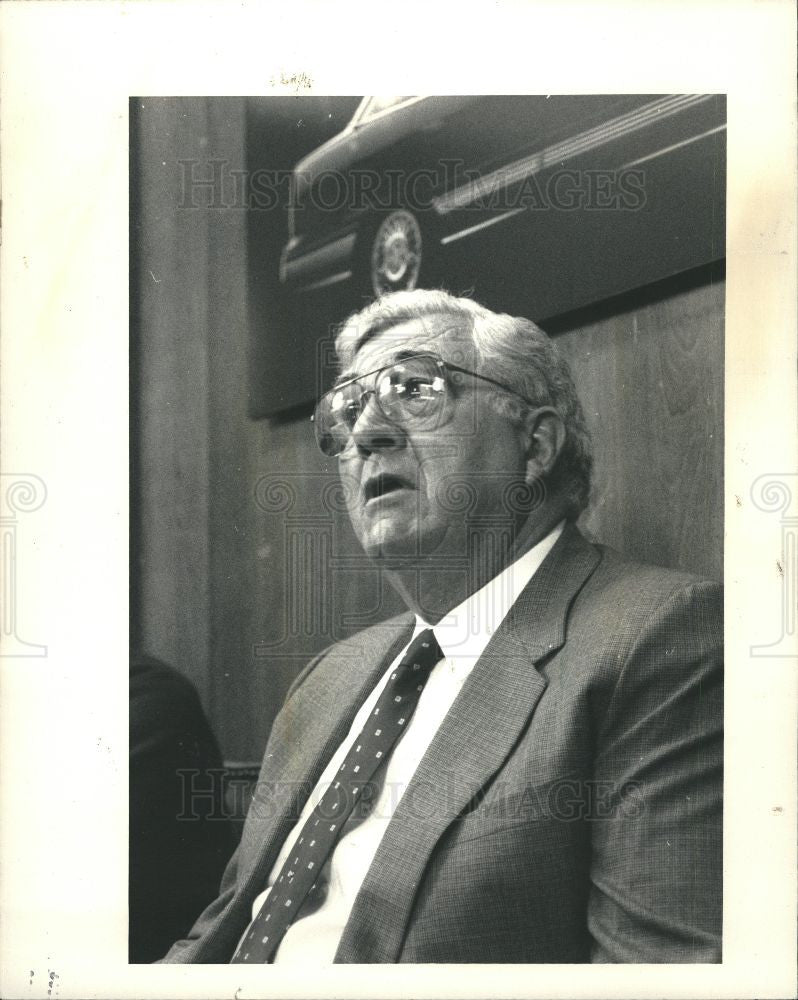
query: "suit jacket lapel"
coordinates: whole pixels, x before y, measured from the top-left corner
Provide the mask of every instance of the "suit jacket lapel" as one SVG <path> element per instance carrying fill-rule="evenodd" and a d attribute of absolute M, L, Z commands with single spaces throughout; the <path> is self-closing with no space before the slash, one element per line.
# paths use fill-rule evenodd
<path fill-rule="evenodd" d="M 601 558 L 574 527 L 569 525 L 485 649 L 431 743 L 394 814 L 361 889 L 336 954 L 336 962 L 396 962 L 400 951 L 415 894 L 434 846 L 449 825 L 496 772 L 515 745 L 547 684 L 534 665 L 563 646 L 568 607 Z"/>
<path fill-rule="evenodd" d="M 314 683 L 300 687 L 288 701 L 275 721 L 265 752 L 264 762 L 238 852 L 239 860 L 238 883 L 234 893 L 195 946 L 190 962 L 228 962 L 249 919 L 253 899 L 266 887 L 268 875 L 309 794 L 327 763 L 346 735 L 358 710 L 391 660 L 410 639 L 414 617 L 409 613 L 370 629 L 338 645 L 322 658 L 315 669 Z"/>
<path fill-rule="evenodd" d="M 314 683 L 301 687 L 287 703 L 276 720 L 267 747 L 262 774 L 251 809 L 252 819 L 246 831 L 246 840 L 257 846 L 244 870 L 242 894 L 246 897 L 252 887 L 259 893 L 286 837 L 297 820 L 309 794 L 335 751 L 346 736 L 359 709 L 391 660 L 409 640 L 414 619 L 410 613 L 371 629 L 336 646 L 316 669 Z"/>

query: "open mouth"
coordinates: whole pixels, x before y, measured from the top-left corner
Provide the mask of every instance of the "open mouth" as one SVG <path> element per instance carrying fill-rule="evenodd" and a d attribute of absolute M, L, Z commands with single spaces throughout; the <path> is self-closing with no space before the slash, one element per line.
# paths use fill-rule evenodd
<path fill-rule="evenodd" d="M 401 490 L 412 488 L 410 483 L 406 480 L 396 475 L 386 473 L 382 473 L 369 479 L 366 484 L 364 490 L 364 502 L 368 503 L 373 500 L 387 497 Z"/>

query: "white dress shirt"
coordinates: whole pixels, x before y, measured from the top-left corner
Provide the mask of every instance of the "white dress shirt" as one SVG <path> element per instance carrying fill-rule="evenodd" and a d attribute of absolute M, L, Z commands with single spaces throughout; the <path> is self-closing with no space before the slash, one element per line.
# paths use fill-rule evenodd
<path fill-rule="evenodd" d="M 431 672 L 407 729 L 387 760 L 382 787 L 367 818 L 341 836 L 320 876 L 329 880 L 319 906 L 296 920 L 286 933 L 274 957 L 274 962 L 319 966 L 332 964 L 337 947 L 361 886 L 396 807 L 440 725 L 489 640 L 557 540 L 565 524 L 561 522 L 543 539 L 443 618 L 433 629 L 444 656 Z M 268 878 L 269 886 L 254 900 L 251 917 L 257 915 L 310 814 L 324 794 L 370 714 L 390 674 L 405 655 L 406 645 L 388 667 L 358 712 L 348 734 L 327 765 L 281 851 Z M 429 625 L 417 616 L 412 640 Z"/>

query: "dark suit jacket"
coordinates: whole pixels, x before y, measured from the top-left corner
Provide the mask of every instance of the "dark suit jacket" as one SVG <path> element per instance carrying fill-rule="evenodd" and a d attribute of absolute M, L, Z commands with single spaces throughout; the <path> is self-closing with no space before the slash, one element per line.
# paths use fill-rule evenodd
<path fill-rule="evenodd" d="M 190 928 L 199 911 L 215 898 L 219 883 L 234 843 L 229 821 L 224 818 L 220 779 L 222 764 L 219 750 L 194 687 L 181 673 L 150 656 L 133 655 L 130 665 L 129 876 L 129 962 L 148 963 L 155 961 L 174 940 Z M 195 787 L 210 792 L 187 804 L 181 772 L 185 770 L 196 774 Z M 177 818 L 186 813 L 196 815 L 194 820 Z"/>
<path fill-rule="evenodd" d="M 335 961 L 362 963 L 496 962 L 517 963 L 619 962 L 718 962 L 721 956 L 722 675 L 722 588 L 677 572 L 632 563 L 602 547 L 591 545 L 570 524 L 487 646 L 428 749 L 395 812 L 360 891 L 338 949 Z M 410 633 L 410 616 L 371 628 L 319 655 L 300 676 L 274 725 L 242 841 L 223 878 L 220 896 L 165 958 L 166 962 L 223 963 L 229 960 L 280 849 L 320 773 L 347 732 L 358 708 Z"/>

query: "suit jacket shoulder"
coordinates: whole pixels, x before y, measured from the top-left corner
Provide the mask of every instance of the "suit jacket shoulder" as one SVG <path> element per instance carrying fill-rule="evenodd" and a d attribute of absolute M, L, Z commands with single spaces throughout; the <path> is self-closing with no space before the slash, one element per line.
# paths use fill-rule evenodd
<path fill-rule="evenodd" d="M 390 619 L 376 624 L 358 632 L 348 638 L 332 644 L 321 651 L 299 673 L 290 686 L 286 696 L 286 703 L 313 672 L 329 656 L 333 656 L 338 662 L 342 659 L 361 664 L 367 661 L 365 659 L 373 654 L 384 655 L 383 648 L 389 648 L 398 641 L 399 636 L 404 637 L 414 620 L 413 615 L 407 612 Z"/>

